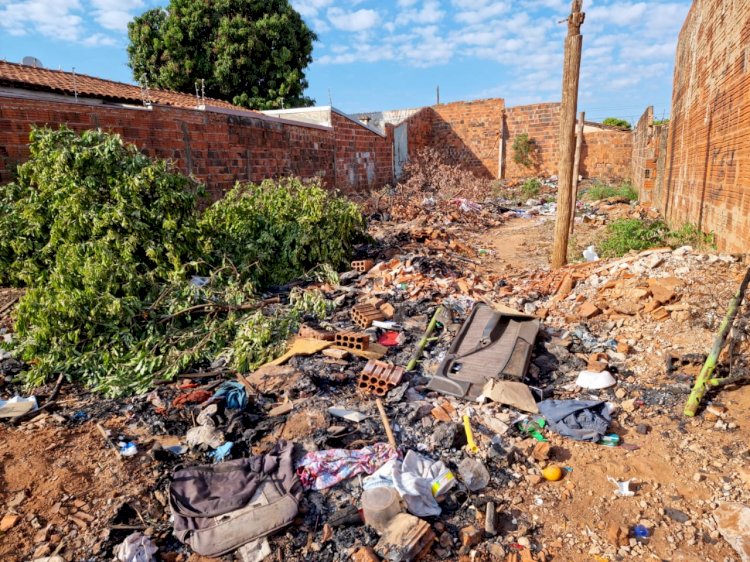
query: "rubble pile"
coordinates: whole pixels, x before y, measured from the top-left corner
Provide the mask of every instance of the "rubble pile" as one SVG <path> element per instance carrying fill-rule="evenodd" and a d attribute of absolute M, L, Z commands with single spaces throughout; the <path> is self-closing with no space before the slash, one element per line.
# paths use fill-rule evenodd
<path fill-rule="evenodd" d="M 421 560 L 503 561 L 692 559 L 729 560 L 745 548 L 750 486 L 748 434 L 744 422 L 750 403 L 746 387 L 711 395 L 701 416 L 689 420 L 680 415 L 694 377 L 746 265 L 734 256 L 698 253 L 690 248 L 656 249 L 618 259 L 577 263 L 553 272 L 521 262 L 500 271 L 493 267 L 496 257 L 476 244 L 472 224 L 416 221 L 397 225 L 387 222 L 371 224 L 372 242 L 359 247 L 350 271 L 313 284 L 334 307 L 324 319 L 306 318 L 283 355 L 250 372 L 237 371 L 218 358 L 208 369 L 160 382 L 149 392 L 121 400 L 106 399 L 71 384 L 37 393 L 39 409 L 10 420 L 0 444 L 3 467 L 0 558 L 11 562 L 59 555 L 62 560 L 132 559 L 181 561 L 236 560 L 396 561 Z M 720 368 L 738 373 L 747 368 L 746 316 L 742 317 L 733 351 Z M 2 398 L 25 392 L 15 378 L 19 366 L 5 355 L 0 362 Z M 471 380 L 476 398 L 433 389 L 438 374 L 459 383 Z M 491 351 L 508 362 L 479 369 L 470 357 Z M 476 320 L 479 302 L 495 310 L 492 322 Z M 529 322 L 537 328 L 527 350 L 524 344 Z M 522 223 L 509 215 L 495 224 Z"/>

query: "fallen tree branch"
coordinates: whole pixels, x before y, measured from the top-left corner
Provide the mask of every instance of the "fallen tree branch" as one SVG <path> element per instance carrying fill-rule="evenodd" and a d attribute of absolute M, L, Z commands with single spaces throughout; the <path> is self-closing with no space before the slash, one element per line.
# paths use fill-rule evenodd
<path fill-rule="evenodd" d="M 709 386 L 715 386 L 712 382 L 714 372 L 717 366 L 719 357 L 741 305 L 750 280 L 750 268 L 748 268 L 738 290 L 730 302 L 728 309 L 715 339 L 710 353 L 695 383 L 684 409 L 684 416 L 694 417 Z"/>
<path fill-rule="evenodd" d="M 158 322 L 162 323 L 166 322 L 187 314 L 207 314 L 211 312 L 231 312 L 256 310 L 272 304 L 276 304 L 280 303 L 280 297 L 277 296 L 266 299 L 245 305 L 227 305 L 212 303 L 206 303 L 197 305 L 184 309 L 173 314 L 162 317 Z"/>
<path fill-rule="evenodd" d="M 7 303 L 0 308 L 0 315 L 2 315 L 20 300 L 20 295 L 18 295 L 14 297 Z"/>

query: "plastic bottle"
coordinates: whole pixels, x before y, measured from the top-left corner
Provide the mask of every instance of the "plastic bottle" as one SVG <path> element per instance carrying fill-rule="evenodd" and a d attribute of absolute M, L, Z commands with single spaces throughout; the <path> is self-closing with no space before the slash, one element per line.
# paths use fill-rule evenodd
<path fill-rule="evenodd" d="M 470 458 L 465 458 L 459 465 L 459 474 L 469 490 L 475 492 L 484 488 L 489 484 L 490 476 L 484 464 L 477 460 Z"/>
<path fill-rule="evenodd" d="M 636 539 L 643 540 L 650 538 L 650 532 L 648 528 L 641 524 L 633 526 L 632 533 Z"/>

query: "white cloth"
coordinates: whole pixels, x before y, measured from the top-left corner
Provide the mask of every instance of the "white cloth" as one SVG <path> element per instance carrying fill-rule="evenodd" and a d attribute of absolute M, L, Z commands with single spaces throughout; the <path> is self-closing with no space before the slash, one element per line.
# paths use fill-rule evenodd
<path fill-rule="evenodd" d="M 421 517 L 441 515 L 441 508 L 432 493 L 432 482 L 447 468 L 442 461 L 434 461 L 413 451 L 408 451 L 403 461 L 392 460 L 385 464 L 370 476 L 363 479 L 363 487 L 367 489 L 379 487 L 392 487 L 397 490 L 406 504 L 408 511 L 414 515 Z"/>

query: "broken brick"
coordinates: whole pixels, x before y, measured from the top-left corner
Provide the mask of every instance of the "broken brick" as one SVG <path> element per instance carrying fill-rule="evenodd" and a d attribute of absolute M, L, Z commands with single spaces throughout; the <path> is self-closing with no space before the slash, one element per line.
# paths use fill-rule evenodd
<path fill-rule="evenodd" d="M 585 319 L 589 319 L 601 314 L 601 310 L 593 304 L 589 302 L 584 302 L 578 309 L 578 315 Z"/>
<path fill-rule="evenodd" d="M 352 556 L 352 562 L 380 562 L 381 559 L 377 555 L 372 547 L 368 546 L 358 549 Z"/>
<path fill-rule="evenodd" d="M 9 530 L 15 526 L 20 519 L 20 515 L 6 514 L 0 521 L 0 532 L 5 532 Z"/>
<path fill-rule="evenodd" d="M 461 529 L 459 535 L 462 547 L 466 549 L 470 548 L 480 543 L 483 537 L 483 532 L 475 527 L 473 526 L 468 526 Z"/>
<path fill-rule="evenodd" d="M 395 314 L 395 308 L 389 303 L 384 303 L 384 304 L 380 306 L 380 310 L 386 318 L 387 319 L 392 319 Z"/>

